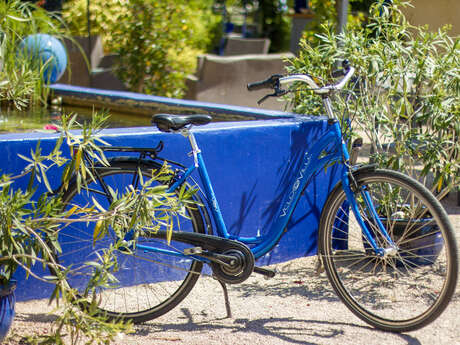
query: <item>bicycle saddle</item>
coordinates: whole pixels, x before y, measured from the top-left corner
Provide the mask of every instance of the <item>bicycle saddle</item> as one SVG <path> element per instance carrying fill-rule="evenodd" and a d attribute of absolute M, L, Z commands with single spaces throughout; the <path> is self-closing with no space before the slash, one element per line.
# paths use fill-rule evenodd
<path fill-rule="evenodd" d="M 181 129 L 188 125 L 203 125 L 207 124 L 212 120 L 211 116 L 203 114 L 185 115 L 159 114 L 152 116 L 152 124 L 155 124 L 160 131 L 165 132 L 176 131 Z"/>

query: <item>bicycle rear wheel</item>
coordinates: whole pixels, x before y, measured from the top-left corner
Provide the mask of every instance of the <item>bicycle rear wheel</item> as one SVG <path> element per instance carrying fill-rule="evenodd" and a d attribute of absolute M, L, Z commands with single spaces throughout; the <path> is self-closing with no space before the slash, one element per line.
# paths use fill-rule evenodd
<path fill-rule="evenodd" d="M 362 217 L 378 247 L 389 248 L 388 242 L 385 238 L 365 201 L 366 196 L 370 197 L 384 227 L 396 245 L 397 250 L 389 250 L 383 257 L 377 254 L 363 233 L 353 213 L 350 208 L 341 184 L 337 185 L 327 200 L 320 223 L 319 238 L 319 251 L 332 286 L 341 299 L 353 313 L 366 322 L 380 329 L 396 332 L 411 331 L 427 325 L 439 316 L 446 307 L 455 290 L 458 268 L 456 243 L 448 216 L 436 198 L 420 183 L 400 173 L 386 170 L 356 172 L 355 177 L 358 187 L 354 193 Z"/>
<path fill-rule="evenodd" d="M 120 318 L 132 320 L 135 324 L 146 321 L 162 315 L 172 309 L 186 297 L 196 283 L 203 266 L 201 262 L 192 259 L 139 249 L 140 246 L 152 247 L 179 252 L 191 245 L 173 242 L 168 246 L 165 239 L 139 237 L 133 254 L 128 254 L 121 251 L 116 252 L 118 267 L 113 273 L 119 282 L 110 288 L 98 287 L 95 292 L 100 312 L 110 318 Z M 72 268 L 67 277 L 70 286 L 83 292 L 93 271 L 93 267 L 83 265 L 89 261 L 96 261 L 99 252 L 115 242 L 115 235 L 111 233 L 94 243 L 93 238 L 94 223 L 75 223 L 63 228 L 58 235 L 63 252 L 56 255 L 59 263 Z M 152 169 L 159 170 L 161 166 L 152 162 L 139 168 L 137 163 L 127 162 L 112 162 L 111 167 L 97 167 L 97 172 L 106 185 L 122 193 L 128 185 L 133 185 L 140 170 L 146 180 L 152 176 Z M 93 205 L 92 197 L 105 209 L 110 204 L 100 182 L 94 182 L 88 179 L 88 188 L 82 189 L 78 194 L 76 183 L 70 185 L 64 197 L 67 209 L 77 206 Z M 201 233 L 205 233 L 205 227 L 197 205 L 192 208 L 187 206 L 188 218 L 180 218 L 180 230 Z"/>

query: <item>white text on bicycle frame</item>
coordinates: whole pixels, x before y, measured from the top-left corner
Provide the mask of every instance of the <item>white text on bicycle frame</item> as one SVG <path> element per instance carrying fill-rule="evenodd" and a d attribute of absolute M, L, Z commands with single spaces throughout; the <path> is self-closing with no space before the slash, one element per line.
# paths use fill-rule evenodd
<path fill-rule="evenodd" d="M 302 169 L 299 172 L 299 174 L 293 185 L 292 189 L 289 194 L 288 200 L 285 205 L 282 209 L 280 217 L 282 217 L 286 216 L 289 208 L 300 185 L 300 182 L 303 178 L 308 165 L 310 162 L 311 156 L 306 151 L 305 156 L 306 156 L 304 162 Z"/>

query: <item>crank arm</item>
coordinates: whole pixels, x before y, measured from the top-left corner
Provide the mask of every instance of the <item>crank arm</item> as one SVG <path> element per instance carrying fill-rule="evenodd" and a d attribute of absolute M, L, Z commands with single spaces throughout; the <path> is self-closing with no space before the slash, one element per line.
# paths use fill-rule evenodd
<path fill-rule="evenodd" d="M 235 265 L 236 261 L 234 256 L 225 255 L 211 252 L 210 252 L 197 255 L 205 258 L 213 262 L 229 267 L 231 267 Z"/>
<path fill-rule="evenodd" d="M 231 284 L 240 283 L 244 281 L 253 273 L 254 267 L 254 256 L 250 249 L 243 243 L 233 240 L 205 234 L 174 231 L 170 235 L 171 241 L 175 241 L 189 244 L 195 247 L 183 250 L 184 255 L 191 255 L 205 258 L 210 261 L 210 265 L 214 276 L 220 281 Z M 144 236 L 166 240 L 167 236 L 167 232 L 163 230 L 158 230 L 160 231 L 144 234 Z"/>
<path fill-rule="evenodd" d="M 192 255 L 196 257 L 200 257 L 205 258 L 212 262 L 223 265 L 228 267 L 232 267 L 235 263 L 235 257 L 233 256 L 221 254 L 213 252 L 205 252 L 200 248 L 202 247 L 195 247 L 191 248 L 188 248 L 183 251 L 185 255 Z"/>

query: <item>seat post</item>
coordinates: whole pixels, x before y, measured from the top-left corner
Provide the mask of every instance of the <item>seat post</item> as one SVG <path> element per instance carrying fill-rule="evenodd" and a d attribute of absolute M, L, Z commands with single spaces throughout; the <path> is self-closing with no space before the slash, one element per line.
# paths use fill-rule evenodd
<path fill-rule="evenodd" d="M 183 136 L 188 138 L 192 149 L 192 152 L 194 160 L 195 167 L 198 167 L 198 153 L 202 153 L 201 152 L 200 148 L 199 148 L 194 135 L 189 129 L 189 128 L 186 127 L 181 130 L 181 133 Z"/>

